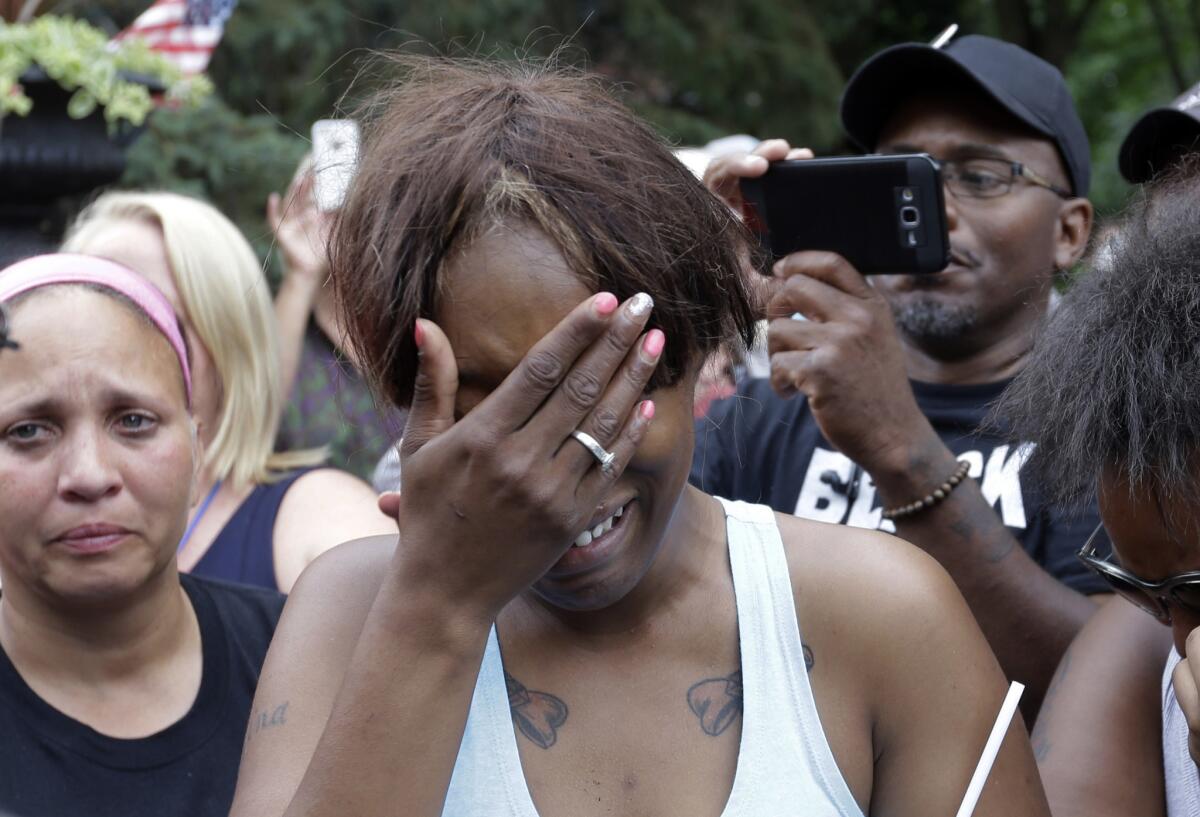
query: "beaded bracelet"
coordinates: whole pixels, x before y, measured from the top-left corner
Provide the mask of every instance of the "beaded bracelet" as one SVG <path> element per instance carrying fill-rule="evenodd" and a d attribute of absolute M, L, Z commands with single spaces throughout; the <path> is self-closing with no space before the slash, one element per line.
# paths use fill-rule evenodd
<path fill-rule="evenodd" d="M 970 467 L 968 462 L 962 461 L 952 475 L 936 489 L 921 499 L 902 506 L 884 509 L 881 514 L 883 518 L 889 520 L 896 520 L 914 515 L 945 500 L 954 489 L 967 477 Z"/>

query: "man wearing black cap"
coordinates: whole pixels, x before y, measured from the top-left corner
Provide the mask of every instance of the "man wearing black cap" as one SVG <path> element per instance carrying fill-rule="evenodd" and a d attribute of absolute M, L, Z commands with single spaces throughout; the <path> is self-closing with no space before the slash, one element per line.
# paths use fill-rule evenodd
<path fill-rule="evenodd" d="M 842 100 L 842 123 L 858 147 L 878 153 L 926 152 L 942 163 L 952 262 L 938 275 L 882 275 L 868 282 L 840 256 L 818 252 L 796 252 L 775 264 L 776 288 L 770 307 L 771 381 L 748 381 L 736 397 L 718 404 L 699 425 L 692 481 L 710 493 L 769 504 L 778 510 L 828 521 L 894 530 L 935 557 L 955 579 L 1009 676 L 1026 683 L 1025 711 L 1034 714 L 1065 646 L 1095 608 L 1086 595 L 1104 591 L 1074 556 L 1098 519 L 1093 508 L 1083 519 L 1062 517 L 1043 505 L 1019 477 L 1028 449 L 1010 445 L 1000 432 L 978 430 L 989 405 L 1021 367 L 1050 303 L 1056 273 L 1076 263 L 1086 246 L 1092 222 L 1088 141 L 1060 72 L 1017 46 L 986 37 L 968 35 L 943 48 L 914 44 L 891 47 L 868 60 L 850 80 Z M 751 155 L 715 161 L 706 177 L 710 188 L 739 208 L 737 177 L 762 175 L 769 161 L 809 155 L 772 139 Z"/>
<path fill-rule="evenodd" d="M 1150 110 L 1137 120 L 1123 141 L 1119 154 L 1119 169 L 1125 179 L 1135 185 L 1150 181 L 1157 174 L 1168 169 L 1182 157 L 1200 150 L 1200 83 L 1197 83 L 1167 106 Z"/>

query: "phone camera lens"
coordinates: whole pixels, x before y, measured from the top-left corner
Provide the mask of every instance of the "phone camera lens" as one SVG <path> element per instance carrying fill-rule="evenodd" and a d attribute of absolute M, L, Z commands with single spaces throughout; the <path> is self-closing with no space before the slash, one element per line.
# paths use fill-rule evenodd
<path fill-rule="evenodd" d="M 915 207 L 907 206 L 900 209 L 900 215 L 902 223 L 907 227 L 914 227 L 918 225 L 919 221 L 919 212 Z"/>

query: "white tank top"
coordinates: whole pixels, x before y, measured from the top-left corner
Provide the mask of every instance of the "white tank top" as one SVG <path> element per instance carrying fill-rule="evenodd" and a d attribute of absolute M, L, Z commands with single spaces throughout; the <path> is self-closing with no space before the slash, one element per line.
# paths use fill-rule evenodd
<path fill-rule="evenodd" d="M 734 782 L 721 817 L 769 817 L 802 813 L 808 817 L 863 817 L 836 764 L 820 723 L 808 678 L 787 565 L 774 514 L 769 507 L 722 500 L 726 512 L 728 545 L 737 607 L 743 689 L 742 732 Z M 486 647 L 464 735 L 448 791 L 443 817 L 538 817 L 522 771 L 498 641 L 493 627 Z"/>
<path fill-rule="evenodd" d="M 1173 687 L 1172 677 L 1175 667 L 1183 658 L 1172 648 L 1167 660 L 1162 681 L 1163 753 L 1167 817 L 1200 817 L 1200 774 L 1190 756 L 1188 747 L 1189 729 L 1184 715 L 1178 703 Z"/>

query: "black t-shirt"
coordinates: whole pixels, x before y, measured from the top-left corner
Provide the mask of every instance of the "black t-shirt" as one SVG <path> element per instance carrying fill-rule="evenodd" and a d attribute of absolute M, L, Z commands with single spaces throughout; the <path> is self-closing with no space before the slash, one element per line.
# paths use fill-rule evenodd
<path fill-rule="evenodd" d="M 696 425 L 696 445 L 690 481 L 708 494 L 770 505 L 775 510 L 817 520 L 895 532 L 894 524 L 883 519 L 872 479 L 824 439 L 802 396 L 786 400 L 775 394 L 766 380 L 750 380 L 741 385 L 736 396 L 717 402 Z M 991 402 L 999 396 L 1007 382 L 959 386 L 911 382 L 916 401 L 945 445 L 962 461 L 970 463 L 970 475 L 978 480 L 982 493 L 1017 540 L 1037 563 L 1066 585 L 1086 594 L 1108 592 L 1107 586 L 1078 561 L 1075 555 L 1100 520 L 1094 502 L 1082 513 L 1066 513 L 1044 503 L 1020 477 L 1031 444 L 1013 446 L 1003 436 L 978 430 Z"/>
<path fill-rule="evenodd" d="M 157 734 L 137 740 L 107 737 L 51 707 L 25 683 L 5 653 L 0 649 L 0 814 L 22 817 L 226 817 L 231 806 L 245 732 L 262 663 L 285 599 L 276 592 L 183 575 L 179 577 L 196 613 L 202 640 L 203 664 L 201 685 L 195 702 L 183 718 Z"/>

